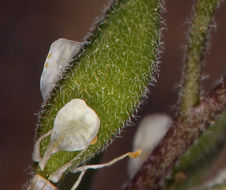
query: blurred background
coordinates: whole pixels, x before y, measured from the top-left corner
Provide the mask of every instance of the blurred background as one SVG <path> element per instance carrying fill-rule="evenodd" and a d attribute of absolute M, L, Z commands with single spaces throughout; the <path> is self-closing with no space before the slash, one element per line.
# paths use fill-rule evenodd
<path fill-rule="evenodd" d="M 108 0 L 66 0 L 62 1 L 46 0 L 22 0 L 18 1 L 1 1 L 0 12 L 0 35 L 1 39 L 0 54 L 0 83 L 1 91 L 0 95 L 1 105 L 0 112 L 1 122 L 0 145 L 0 190 L 16 190 L 20 189 L 28 177 L 31 170 L 31 158 L 34 141 L 33 139 L 38 112 L 42 101 L 39 88 L 39 81 L 45 59 L 52 42 L 61 37 L 77 41 L 82 41 L 96 17 L 101 16 L 103 7 L 108 4 Z M 165 43 L 165 50 L 161 57 L 160 74 L 156 87 L 151 88 L 151 96 L 149 101 L 140 112 L 141 118 L 145 115 L 152 113 L 168 113 L 172 116 L 175 111 L 174 108 L 177 98 L 177 87 L 180 81 L 185 40 L 187 35 L 188 19 L 191 14 L 193 0 L 176 0 L 172 1 L 167 1 L 165 5 L 167 11 L 164 17 L 167 28 L 163 33 L 162 41 Z M 216 29 L 213 29 L 210 37 L 211 41 L 208 53 L 204 61 L 205 65 L 203 85 L 204 89 L 204 93 L 213 87 L 217 80 L 225 73 L 226 67 L 226 2 L 216 12 L 213 27 L 217 25 Z M 119 189 L 125 184 L 128 179 L 127 172 L 127 159 L 111 167 L 100 170 L 95 177 L 92 190 L 103 190 L 107 188 L 111 190 Z M 122 134 L 109 146 L 102 159 L 102 162 L 108 161 L 121 154 L 131 150 L 133 135 L 135 133 L 137 126 L 126 128 Z"/>

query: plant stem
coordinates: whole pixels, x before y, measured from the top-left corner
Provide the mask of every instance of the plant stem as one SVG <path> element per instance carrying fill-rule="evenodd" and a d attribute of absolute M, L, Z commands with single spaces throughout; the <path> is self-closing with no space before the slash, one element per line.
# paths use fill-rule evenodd
<path fill-rule="evenodd" d="M 201 63 L 205 53 L 207 44 L 207 37 L 210 26 L 211 21 L 215 10 L 220 0 L 198 0 L 196 5 L 195 10 L 194 16 L 192 22 L 191 30 L 189 35 L 187 48 L 186 53 L 184 70 L 183 74 L 182 87 L 180 97 L 180 105 L 179 116 L 185 119 L 188 114 L 190 114 L 191 108 L 199 104 L 200 100 L 200 90 L 201 68 Z"/>
<path fill-rule="evenodd" d="M 222 114 L 225 109 L 226 111 L 226 79 L 225 77 L 221 84 L 211 91 L 209 94 L 197 107 L 193 108 L 186 121 L 184 120 L 179 120 L 174 123 L 161 143 L 157 147 L 144 164 L 137 174 L 130 183 L 127 188 L 127 190 L 159 190 L 163 183 L 164 179 L 169 173 L 171 169 L 186 151 L 198 138 L 215 119 L 218 115 Z"/>
<path fill-rule="evenodd" d="M 220 115 L 214 123 L 209 127 L 207 129 L 205 133 L 197 139 L 197 140 L 188 150 L 174 167 L 171 171 L 170 177 L 165 180 L 166 188 L 163 189 L 176 190 L 180 190 L 197 189 L 197 187 L 203 187 L 204 184 L 207 184 L 213 180 L 214 176 L 220 171 L 224 168 L 226 155 L 226 111 Z M 186 178 L 178 178 L 182 172 Z"/>

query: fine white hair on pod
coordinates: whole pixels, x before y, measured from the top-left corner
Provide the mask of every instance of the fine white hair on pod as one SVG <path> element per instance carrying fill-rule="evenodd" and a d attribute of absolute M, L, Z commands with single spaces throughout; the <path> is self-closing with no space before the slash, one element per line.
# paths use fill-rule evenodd
<path fill-rule="evenodd" d="M 63 72 L 68 64 L 68 63 L 72 61 L 74 56 L 77 54 L 81 46 L 81 43 L 75 41 L 69 40 L 62 38 L 60 38 L 52 43 L 48 54 L 46 60 L 44 64 L 43 71 L 41 75 L 40 84 L 40 88 L 41 92 L 44 102 L 46 101 L 60 76 Z"/>
<path fill-rule="evenodd" d="M 164 114 L 154 114 L 152 115 L 146 116 L 141 122 L 135 134 L 133 142 L 133 150 L 140 149 L 141 149 L 143 153 L 142 154 L 141 156 L 135 159 L 130 159 L 128 165 L 128 174 L 130 179 L 132 179 L 135 175 L 141 166 L 143 164 L 150 154 L 155 148 L 163 138 L 172 124 L 172 120 L 168 115 Z"/>

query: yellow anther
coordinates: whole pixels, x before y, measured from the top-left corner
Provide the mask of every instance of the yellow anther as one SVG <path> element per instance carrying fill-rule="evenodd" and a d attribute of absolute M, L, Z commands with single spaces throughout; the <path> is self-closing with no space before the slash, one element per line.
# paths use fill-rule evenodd
<path fill-rule="evenodd" d="M 142 151 L 143 150 L 139 149 L 138 150 L 134 152 L 130 152 L 129 155 L 130 158 L 135 158 L 139 156 L 141 153 L 142 155 Z"/>
<path fill-rule="evenodd" d="M 98 137 L 96 135 L 95 138 L 92 140 L 91 145 L 95 144 L 97 141 Z"/>

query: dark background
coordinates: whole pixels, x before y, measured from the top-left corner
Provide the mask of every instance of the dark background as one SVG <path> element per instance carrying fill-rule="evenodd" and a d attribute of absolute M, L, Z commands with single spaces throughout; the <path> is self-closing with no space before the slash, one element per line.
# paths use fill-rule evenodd
<path fill-rule="evenodd" d="M 108 0 L 66 0 L 62 1 L 50 0 L 28 0 L 12 1 L 8 1 L 1 1 L 0 10 L 0 65 L 0 83 L 1 91 L 0 96 L 1 104 L 0 113 L 1 119 L 0 148 L 0 190 L 14 190 L 21 189 L 21 187 L 29 176 L 33 143 L 33 137 L 35 129 L 36 116 L 42 101 L 39 89 L 39 80 L 43 65 L 51 43 L 55 40 L 61 37 L 81 42 L 93 22 L 95 17 L 101 15 L 103 7 L 107 4 Z M 183 51 L 188 25 L 188 19 L 192 9 L 192 0 L 175 0 L 166 2 L 166 6 L 167 12 L 164 16 L 168 28 L 164 33 L 163 40 L 165 44 L 165 50 L 161 57 L 160 77 L 158 80 L 157 86 L 151 89 L 151 99 L 145 107 L 142 114 L 165 112 L 172 115 L 177 96 L 177 89 L 180 79 L 180 72 L 182 67 Z M 211 41 L 209 50 L 204 62 L 205 64 L 204 78 L 209 77 L 202 82 L 206 92 L 214 86 L 216 79 L 219 79 L 226 70 L 226 2 L 216 12 L 215 20 L 217 24 L 217 30 L 213 29 L 210 36 Z M 109 168 L 103 169 L 96 175 L 93 189 L 97 190 L 102 190 L 106 189 L 111 190 L 119 189 L 127 179 L 127 160 L 125 160 Z M 124 138 L 117 138 L 105 153 L 102 162 L 110 160 L 116 156 L 131 150 L 132 137 L 137 127 L 132 128 L 128 128 L 120 135 Z"/>

